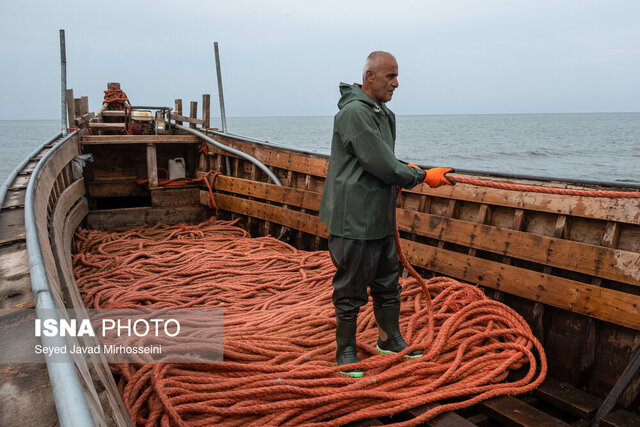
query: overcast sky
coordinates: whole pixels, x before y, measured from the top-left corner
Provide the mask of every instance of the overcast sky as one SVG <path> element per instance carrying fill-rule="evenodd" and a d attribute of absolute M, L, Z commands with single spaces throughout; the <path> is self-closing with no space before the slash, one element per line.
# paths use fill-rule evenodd
<path fill-rule="evenodd" d="M 0 49 L 1 89 L 0 119 L 54 119 L 60 116 L 60 74 L 59 29 L 66 29 L 68 85 L 78 95 L 89 96 L 91 111 L 99 108 L 107 81 L 119 81 L 133 104 L 173 106 L 174 98 L 200 101 L 203 93 L 211 93 L 213 114 L 218 116 L 213 41 L 219 41 L 227 116 L 333 115 L 336 111 L 339 81 L 359 82 L 365 57 L 372 50 L 392 51 L 399 63 L 399 87 L 389 105 L 398 114 L 431 114 L 577 112 L 640 112 L 640 1 L 592 1 L 534 0 L 348 1 L 260 0 L 192 1 L 12 1 L 2 0 L 0 19 Z"/>

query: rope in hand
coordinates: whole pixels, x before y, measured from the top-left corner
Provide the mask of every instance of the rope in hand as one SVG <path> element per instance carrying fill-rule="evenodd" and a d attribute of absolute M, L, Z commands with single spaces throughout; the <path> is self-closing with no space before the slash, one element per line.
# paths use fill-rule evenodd
<path fill-rule="evenodd" d="M 529 185 L 525 185 L 475 179 L 458 176 L 447 175 L 447 179 L 453 182 L 469 184 L 473 185 L 508 190 L 513 191 L 532 192 L 550 194 L 580 196 L 610 198 L 640 198 L 640 191 L 614 191 L 592 190 L 581 190 L 552 187 L 548 187 Z"/>
<path fill-rule="evenodd" d="M 402 279 L 400 328 L 410 345 L 408 350 L 423 349 L 424 357 L 405 361 L 401 355 L 379 355 L 375 350 L 377 331 L 371 303 L 362 308 L 358 321 L 358 349 L 365 376 L 357 380 L 339 375 L 335 360 L 335 314 L 331 298 L 331 282 L 335 269 L 326 251 L 304 252 L 271 237 L 252 238 L 232 222 L 210 220 L 199 225 L 147 226 L 111 232 L 79 229 L 75 238 L 74 273 L 87 308 L 224 308 L 224 363 L 200 364 L 115 364 L 110 367 L 119 374 L 119 390 L 135 425 L 293 425 L 316 423 L 323 426 L 337 425 L 394 414 L 432 402 L 443 403 L 400 425 L 417 425 L 441 413 L 465 407 L 494 396 L 519 394 L 540 386 L 548 370 L 543 350 L 523 318 L 504 304 L 487 298 L 477 287 L 442 277 L 427 280 L 414 277 Z M 510 371 L 521 368 L 522 379 L 506 380 Z"/>

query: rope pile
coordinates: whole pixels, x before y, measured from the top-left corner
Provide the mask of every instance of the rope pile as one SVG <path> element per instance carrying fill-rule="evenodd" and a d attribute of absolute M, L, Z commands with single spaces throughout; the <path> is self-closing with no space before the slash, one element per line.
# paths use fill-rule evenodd
<path fill-rule="evenodd" d="M 335 271 L 327 251 L 303 252 L 271 237 L 252 238 L 232 222 L 209 220 L 197 226 L 147 226 L 112 232 L 78 229 L 73 269 L 87 308 L 224 308 L 224 362 L 207 364 L 115 364 L 110 366 L 120 375 L 119 387 L 132 420 L 138 425 L 296 425 L 313 422 L 322 425 L 341 425 L 359 420 L 387 416 L 432 402 L 444 403 L 401 425 L 417 425 L 441 413 L 465 407 L 494 396 L 519 394 L 536 388 L 545 378 L 547 367 L 543 350 L 524 320 L 509 307 L 487 298 L 478 288 L 449 278 L 403 279 L 401 330 L 412 349 L 423 349 L 424 357 L 407 361 L 400 355 L 379 355 L 375 350 L 377 331 L 371 303 L 362 308 L 358 320 L 358 350 L 365 376 L 357 380 L 341 376 L 335 362 L 335 314 L 331 299 L 331 280 Z M 521 368 L 523 379 L 506 381 L 509 371 Z"/>
<path fill-rule="evenodd" d="M 123 110 L 125 103 L 130 105 L 130 102 L 127 96 L 123 90 L 119 89 L 114 85 L 111 85 L 108 90 L 104 91 L 104 96 L 103 103 L 107 104 L 111 104 L 112 109 Z"/>

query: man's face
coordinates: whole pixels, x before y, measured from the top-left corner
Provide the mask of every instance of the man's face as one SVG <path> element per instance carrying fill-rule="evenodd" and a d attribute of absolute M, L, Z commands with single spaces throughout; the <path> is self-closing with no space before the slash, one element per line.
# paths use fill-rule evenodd
<path fill-rule="evenodd" d="M 392 98 L 394 90 L 399 86 L 397 78 L 398 74 L 398 65 L 395 59 L 391 56 L 385 56 L 382 60 L 380 65 L 374 74 L 372 71 L 370 76 L 369 73 L 367 77 L 369 79 L 372 98 L 379 104 L 389 102 Z"/>

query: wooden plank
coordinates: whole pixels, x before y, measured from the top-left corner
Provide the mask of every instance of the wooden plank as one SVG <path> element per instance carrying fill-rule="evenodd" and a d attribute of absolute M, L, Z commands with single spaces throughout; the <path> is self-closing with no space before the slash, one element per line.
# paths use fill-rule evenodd
<path fill-rule="evenodd" d="M 535 396 L 565 412 L 584 418 L 591 418 L 596 412 L 602 403 L 602 399 L 581 390 L 567 383 L 561 382 L 547 376 L 544 382 L 533 392 Z"/>
<path fill-rule="evenodd" d="M 24 207 L 26 191 L 24 190 L 17 191 L 7 191 L 4 201 L 2 203 L 2 210 L 7 209 L 19 207 Z"/>
<path fill-rule="evenodd" d="M 501 396 L 480 403 L 481 410 L 502 424 L 518 426 L 544 427 L 555 426 L 568 426 L 568 424 L 510 396 Z"/>
<path fill-rule="evenodd" d="M 449 412 L 441 414 L 425 423 L 427 425 L 437 427 L 472 427 L 476 425 L 454 412 Z M 406 413 L 415 418 L 436 407 L 441 406 L 437 403 L 431 403 L 405 411 Z"/>
<path fill-rule="evenodd" d="M 25 242 L 16 242 L 16 243 L 0 247 L 0 309 L 11 308 L 33 304 L 33 295 L 31 287 L 29 264 Z"/>
<path fill-rule="evenodd" d="M 503 255 L 591 275 L 640 286 L 640 254 L 632 252 L 592 245 L 546 236 L 448 218 L 412 211 L 397 209 L 397 220 L 399 229 L 428 237 Z"/>
<path fill-rule="evenodd" d="M 173 113 L 170 114 L 172 120 L 176 120 L 176 124 L 181 124 L 185 122 L 190 124 L 190 127 L 194 127 L 195 129 L 195 125 L 199 124 L 203 124 L 203 120 L 192 117 L 189 117 Z"/>
<path fill-rule="evenodd" d="M 269 221 L 324 238 L 328 238 L 328 232 L 324 224 L 318 220 L 317 216 L 290 210 L 277 206 L 221 194 L 216 194 L 215 197 L 217 205 L 221 209 Z M 207 204 L 208 193 L 202 190 L 200 196 L 201 204 Z"/>
<path fill-rule="evenodd" d="M 315 211 L 319 209 L 322 196 L 321 193 L 285 186 L 278 186 L 273 184 L 220 175 L 216 180 L 215 188 L 220 191 L 224 191 L 270 201 L 298 207 Z M 198 173 L 198 176 L 203 176 L 205 173 Z"/>
<path fill-rule="evenodd" d="M 158 223 L 173 224 L 181 223 L 196 224 L 202 222 L 210 217 L 210 212 L 205 206 L 198 206 L 197 207 L 175 208 L 161 208 L 143 207 L 133 208 L 113 209 L 94 211 L 90 211 L 87 216 L 87 227 L 92 229 L 109 230 L 116 228 L 140 226 L 145 224 L 154 225 Z"/>
<path fill-rule="evenodd" d="M 200 202 L 199 194 L 200 190 L 197 186 L 183 188 L 159 187 L 151 189 L 151 203 L 153 207 L 157 207 L 168 208 L 175 207 L 198 206 Z"/>
<path fill-rule="evenodd" d="M 119 197 L 144 196 L 148 196 L 149 194 L 148 190 L 145 186 L 138 184 L 134 178 L 129 180 L 115 181 L 111 180 L 107 181 L 92 181 L 88 183 L 88 193 L 93 198 Z"/>
<path fill-rule="evenodd" d="M 88 97 L 86 96 L 82 96 L 80 99 L 80 106 L 79 115 L 84 115 L 89 113 L 89 106 Z"/>
<path fill-rule="evenodd" d="M 37 177 L 33 177 L 36 181 L 34 201 L 34 212 L 41 251 L 47 274 L 51 287 L 53 300 L 58 307 L 63 307 L 62 296 L 60 292 L 60 283 L 56 273 L 56 268 L 55 261 L 50 243 L 48 228 L 49 204 L 54 182 L 56 182 L 61 172 L 67 165 L 78 153 L 78 147 L 77 140 L 74 138 L 67 140 L 59 145 L 56 151 L 50 156 L 42 167 Z"/>
<path fill-rule="evenodd" d="M 636 329 L 640 329 L 640 318 L 637 314 L 640 306 L 640 296 L 603 288 L 570 280 L 474 257 L 410 241 L 404 240 L 402 244 L 408 259 L 412 264 L 482 286 L 496 289 L 534 301 L 538 301 L 549 305 L 614 323 Z"/>
<path fill-rule="evenodd" d="M 81 139 L 81 145 L 102 145 L 125 144 L 167 143 L 178 144 L 191 144 L 200 143 L 201 141 L 198 137 L 191 135 L 161 135 L 160 137 L 156 135 L 84 135 Z"/>
<path fill-rule="evenodd" d="M 182 116 L 183 112 L 182 107 L 182 99 L 175 99 L 175 116 Z M 184 123 L 181 121 L 176 119 L 175 121 L 177 125 L 181 125 Z M 172 119 L 174 118 L 174 114 L 169 114 Z"/>
<path fill-rule="evenodd" d="M 156 148 L 154 143 L 148 143 L 146 152 L 147 166 L 147 174 L 149 185 L 148 183 L 149 188 L 153 188 L 158 186 L 158 176 Z"/>
<path fill-rule="evenodd" d="M 93 129 L 104 130 L 124 130 L 125 128 L 125 124 L 123 123 L 105 123 L 99 122 L 93 123 L 89 122 L 89 127 Z"/>
<path fill-rule="evenodd" d="M 458 184 L 454 186 L 444 186 L 437 188 L 430 188 L 425 184 L 421 184 L 408 191 L 414 193 L 486 204 L 543 212 L 620 222 L 640 225 L 640 199 L 615 199 L 559 195 L 550 194 L 521 192 L 482 187 L 465 184 Z"/>
<path fill-rule="evenodd" d="M 487 222 L 488 212 L 489 214 L 489 209 L 488 205 L 484 204 L 481 204 L 478 213 L 476 217 L 476 221 L 475 222 L 479 224 L 484 224 Z M 471 256 L 476 256 L 476 248 L 471 247 L 467 253 Z"/>
<path fill-rule="evenodd" d="M 4 210 L 0 211 L 0 240 L 10 242 L 19 238 L 19 236 L 24 236 L 25 232 L 24 225 L 24 208 L 16 208 L 14 209 Z"/>
<path fill-rule="evenodd" d="M 73 127 L 75 124 L 75 120 L 77 115 L 76 113 L 74 100 L 73 89 L 67 89 L 66 92 L 66 98 L 68 118 L 69 127 Z"/>
<path fill-rule="evenodd" d="M 74 98 L 74 108 L 75 110 L 77 115 L 82 115 L 79 113 L 81 110 L 81 102 L 80 98 Z"/>
<path fill-rule="evenodd" d="M 202 105 L 202 127 L 206 129 L 210 127 L 210 94 L 203 94 Z"/>
<path fill-rule="evenodd" d="M 275 150 L 267 145 L 253 143 L 239 142 L 230 138 L 214 135 L 210 135 L 213 139 L 226 145 L 240 150 L 249 154 L 256 158 L 266 165 L 311 175 L 325 177 L 328 166 L 328 158 L 317 155 L 297 152 L 293 150 L 279 147 Z M 211 144 L 207 144 L 211 155 L 221 154 L 233 157 L 233 155 L 216 147 Z"/>
<path fill-rule="evenodd" d="M 0 383 L 0 425 L 7 426 L 48 426 L 57 425 L 57 414 L 54 401 L 53 394 L 49 380 L 46 364 L 31 364 L 22 363 L 18 364 L 1 364 Z M 34 345 L 40 343 L 33 336 Z"/>
<path fill-rule="evenodd" d="M 196 124 L 198 124 L 194 121 L 197 120 L 197 102 L 195 101 L 191 101 L 190 104 L 190 114 L 189 127 L 192 128 L 196 128 Z M 203 123 L 202 122 L 201 120 L 199 124 Z M 182 119 L 186 122 L 187 120 Z"/>
<path fill-rule="evenodd" d="M 600 427 L 625 427 L 640 426 L 640 417 L 632 412 L 623 409 L 619 409 L 612 412 L 600 419 Z"/>

